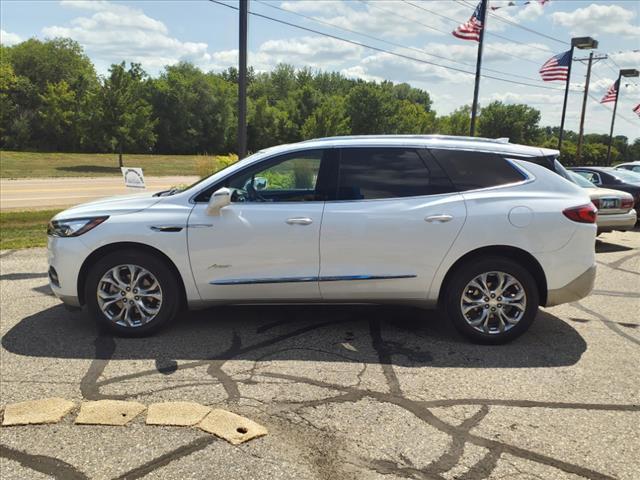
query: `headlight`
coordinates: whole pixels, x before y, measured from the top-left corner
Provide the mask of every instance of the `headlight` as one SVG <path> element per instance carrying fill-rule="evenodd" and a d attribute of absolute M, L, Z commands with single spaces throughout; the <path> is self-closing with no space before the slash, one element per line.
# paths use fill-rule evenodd
<path fill-rule="evenodd" d="M 49 222 L 47 231 L 48 235 L 60 237 L 75 237 L 83 234 L 91 230 L 109 218 L 108 216 L 101 216 L 99 217 L 80 218 L 63 220 L 53 220 Z"/>

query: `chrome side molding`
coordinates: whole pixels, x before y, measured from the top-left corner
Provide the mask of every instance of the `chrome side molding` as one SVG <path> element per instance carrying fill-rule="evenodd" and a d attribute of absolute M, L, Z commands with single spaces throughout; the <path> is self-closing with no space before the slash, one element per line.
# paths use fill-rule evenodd
<path fill-rule="evenodd" d="M 294 283 L 305 282 L 324 282 L 347 281 L 370 280 L 404 279 L 409 278 L 415 278 L 418 276 L 414 274 L 386 275 L 373 275 L 365 274 L 363 275 L 329 276 L 312 276 L 290 277 L 258 278 L 230 279 L 221 279 L 208 282 L 212 285 L 236 285 L 259 284 Z"/>

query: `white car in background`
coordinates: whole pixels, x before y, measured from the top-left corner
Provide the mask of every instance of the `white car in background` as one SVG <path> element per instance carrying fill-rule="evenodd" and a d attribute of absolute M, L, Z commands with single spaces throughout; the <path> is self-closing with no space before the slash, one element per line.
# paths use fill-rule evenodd
<path fill-rule="evenodd" d="M 634 161 L 630 162 L 619 164 L 615 166 L 615 169 L 622 170 L 628 170 L 636 173 L 640 173 L 640 161 Z"/>
<path fill-rule="evenodd" d="M 634 207 L 634 197 L 629 193 L 618 190 L 597 187 L 583 176 L 570 170 L 571 179 L 578 185 L 585 189 L 589 195 L 592 202 L 598 209 L 597 222 L 598 234 L 613 231 L 626 231 L 634 229 L 637 219 L 637 213 Z"/>
<path fill-rule="evenodd" d="M 265 149 L 185 189 L 107 199 L 74 207 L 54 216 L 49 227 L 49 275 L 52 291 L 68 305 L 85 305 L 98 322 L 120 335 L 150 334 L 175 317 L 182 307 L 199 308 L 219 304 L 262 303 L 393 303 L 442 308 L 458 330 L 474 341 L 503 344 L 528 330 L 539 308 L 577 300 L 591 292 L 595 275 L 596 209 L 583 189 L 551 170 L 564 170 L 556 159 L 557 151 L 510 144 L 504 140 L 432 136 L 357 136 L 320 139 Z"/>

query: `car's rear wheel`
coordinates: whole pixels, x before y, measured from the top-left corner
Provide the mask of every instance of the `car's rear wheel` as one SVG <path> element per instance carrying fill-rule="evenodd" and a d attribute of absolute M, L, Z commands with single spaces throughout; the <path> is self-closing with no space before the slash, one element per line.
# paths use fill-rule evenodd
<path fill-rule="evenodd" d="M 141 336 L 153 333 L 177 314 L 179 303 L 179 285 L 172 270 L 162 259 L 143 251 L 128 250 L 121 252 L 113 252 L 100 259 L 90 270 L 87 278 L 85 296 L 89 310 L 99 324 L 114 333 L 123 336 Z"/>
<path fill-rule="evenodd" d="M 479 343 L 497 344 L 509 342 L 523 333 L 529 328 L 537 313 L 539 301 L 538 287 L 532 275 L 520 264 L 512 260 L 500 257 L 489 257 L 467 263 L 455 271 L 446 291 L 446 312 L 456 329 L 462 334 L 473 341 Z"/>

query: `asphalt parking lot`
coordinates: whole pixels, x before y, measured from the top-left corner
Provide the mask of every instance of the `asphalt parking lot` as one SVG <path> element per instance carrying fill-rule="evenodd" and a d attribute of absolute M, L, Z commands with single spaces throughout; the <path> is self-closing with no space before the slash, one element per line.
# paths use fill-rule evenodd
<path fill-rule="evenodd" d="M 227 307 L 186 314 L 155 338 L 116 339 L 100 334 L 84 313 L 68 313 L 48 291 L 45 249 L 0 252 L 1 336 L 1 404 L 54 396 L 77 401 L 107 399 L 135 400 L 144 404 L 170 400 L 184 400 L 224 408 L 266 425 L 270 434 L 236 447 L 195 428 L 149 426 L 141 416 L 125 427 L 74 425 L 71 414 L 55 425 L 0 427 L 1 479 L 49 478 L 278 479 L 508 479 L 640 478 L 640 232 L 603 234 L 597 246 L 598 274 L 594 294 L 577 303 L 541 310 L 531 330 L 512 344 L 498 347 L 475 346 L 459 338 L 437 314 L 409 308 L 364 306 L 256 307 Z"/>

